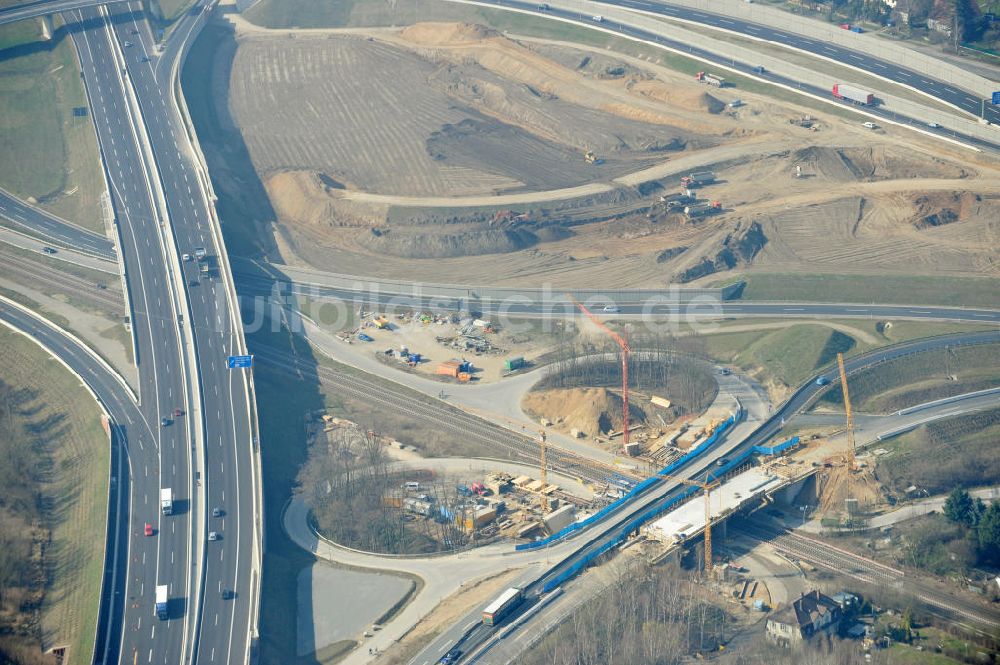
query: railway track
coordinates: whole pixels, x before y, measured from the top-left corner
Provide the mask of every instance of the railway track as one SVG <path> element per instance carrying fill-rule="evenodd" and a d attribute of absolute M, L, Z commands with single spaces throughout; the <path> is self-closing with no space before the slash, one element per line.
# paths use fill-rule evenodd
<path fill-rule="evenodd" d="M 740 533 L 759 542 L 767 543 L 777 551 L 791 558 L 803 561 L 872 585 L 889 587 L 910 595 L 923 602 L 932 614 L 951 622 L 957 623 L 977 632 L 988 634 L 995 632 L 1000 625 L 1000 617 L 996 612 L 959 596 L 947 593 L 924 582 L 915 575 L 800 534 L 743 521 L 731 525 Z"/>
<path fill-rule="evenodd" d="M 268 363 L 268 369 L 287 373 L 312 375 L 321 382 L 335 386 L 338 392 L 396 411 L 403 409 L 412 417 L 432 426 L 445 429 L 458 436 L 467 438 L 493 449 L 501 448 L 520 460 L 536 466 L 540 461 L 540 450 L 538 440 L 517 433 L 451 406 L 422 399 L 414 399 L 413 395 L 396 389 L 385 382 L 376 382 L 357 375 L 318 365 L 265 345 L 254 344 L 252 350 L 256 357 Z M 591 483 L 604 484 L 609 474 L 621 475 L 620 471 L 549 444 L 546 453 L 547 464 L 550 468 Z"/>
<path fill-rule="evenodd" d="M 105 288 L 100 288 L 97 283 L 91 284 L 84 281 L 81 277 L 38 264 L 21 256 L 0 250 L 0 259 L 4 263 L 4 274 L 29 286 L 48 287 L 77 297 L 108 309 L 114 314 L 120 316 L 126 311 L 120 287 L 114 276 L 110 276 Z"/>

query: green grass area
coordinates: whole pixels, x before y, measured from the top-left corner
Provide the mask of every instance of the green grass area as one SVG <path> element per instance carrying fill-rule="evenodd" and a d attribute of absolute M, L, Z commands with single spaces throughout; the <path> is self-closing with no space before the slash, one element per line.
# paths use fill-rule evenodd
<path fill-rule="evenodd" d="M 182 13 L 190 8 L 194 4 L 194 0 L 154 0 L 155 11 L 159 20 L 165 22 L 171 22 L 178 18 Z"/>
<path fill-rule="evenodd" d="M 1000 382 L 1000 365 L 996 362 L 1000 354 L 1000 343 L 940 349 L 907 356 L 883 363 L 853 375 L 849 378 L 851 401 L 856 410 L 873 413 L 891 412 L 910 406 L 942 398 L 997 386 Z M 820 399 L 818 407 L 842 408 L 841 391 L 829 390 Z"/>
<path fill-rule="evenodd" d="M 743 276 L 747 284 L 741 296 L 741 300 L 848 303 L 870 304 L 935 305 L 962 307 L 1000 308 L 1000 280 L 991 278 L 925 276 L 802 274 L 781 274 L 756 273 Z M 717 284 L 732 282 L 731 277 Z"/>
<path fill-rule="evenodd" d="M 710 356 L 749 369 L 761 368 L 768 377 L 789 387 L 797 385 L 815 374 L 818 370 L 836 359 L 837 352 L 848 353 L 868 348 L 849 335 L 825 326 L 810 324 L 798 324 L 786 328 L 770 331 L 736 332 L 711 335 L 705 337 L 706 348 Z"/>
<path fill-rule="evenodd" d="M 100 207 L 100 198 L 104 185 L 93 126 L 90 116 L 74 117 L 74 107 L 87 107 L 87 101 L 71 41 L 64 31 L 57 31 L 56 41 L 39 41 L 38 23 L 29 21 L 0 28 L 0 44 L 8 45 L 0 62 L 0 153 L 18 158 L 0 160 L 0 186 L 15 194 L 81 226 L 104 233 L 104 225 Z"/>
<path fill-rule="evenodd" d="M 32 448 L 39 462 L 27 468 L 13 468 L 18 456 L 9 449 L 2 455 L 7 472 L 13 470 L 18 480 L 4 472 L 4 492 L 6 500 L 14 496 L 15 484 L 22 483 L 37 499 L 39 526 L 48 530 L 49 541 L 42 550 L 43 590 L 36 627 L 44 637 L 42 646 L 68 645 L 68 663 L 90 663 L 99 608 L 105 540 L 110 446 L 101 422 L 99 409 L 90 393 L 80 386 L 80 380 L 28 339 L 3 327 L 0 331 L 0 381 L 15 392 L 4 395 L 5 413 L 11 426 L 4 428 L 0 436 L 13 436 L 5 442 L 17 448 Z M 4 517 L 8 519 L 12 504 L 8 501 L 3 502 Z"/>
<path fill-rule="evenodd" d="M 899 492 L 913 484 L 928 491 L 931 495 L 945 493 L 959 486 L 969 488 L 995 484 L 1000 475 L 1000 458 L 995 452 L 996 441 L 1000 440 L 1000 408 L 956 416 L 927 424 L 879 444 L 890 453 L 879 458 L 877 471 L 885 484 Z"/>

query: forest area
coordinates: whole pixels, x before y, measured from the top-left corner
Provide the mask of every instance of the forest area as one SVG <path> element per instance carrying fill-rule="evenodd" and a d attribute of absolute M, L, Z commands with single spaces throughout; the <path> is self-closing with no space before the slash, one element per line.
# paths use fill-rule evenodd
<path fill-rule="evenodd" d="M 652 335 L 636 336 L 628 341 L 632 350 L 628 367 L 630 389 L 669 396 L 677 417 L 693 413 L 700 413 L 716 398 L 717 386 L 710 363 L 693 355 L 696 347 L 689 352 L 687 346 L 677 350 L 676 339 Z M 600 387 L 616 388 L 620 386 L 622 378 L 621 352 L 616 343 L 602 339 L 573 343 L 563 342 L 546 357 L 551 363 L 545 376 L 533 389 L 540 390 L 555 388 Z"/>
<path fill-rule="evenodd" d="M 44 548 L 50 537 L 44 525 L 39 487 L 48 466 L 43 443 L 48 432 L 59 424 L 52 422 L 31 422 L 24 419 L 37 397 L 33 391 L 15 388 L 0 380 L 0 486 L 3 490 L 0 494 L 0 662 L 30 665 L 54 663 L 54 659 L 40 653 L 37 617 L 42 602 L 45 585 Z"/>
<path fill-rule="evenodd" d="M 403 483 L 417 478 L 437 506 L 454 504 L 454 493 L 424 473 L 403 473 L 393 471 L 381 436 L 373 430 L 356 427 L 341 427 L 328 432 L 321 432 L 309 449 L 309 457 L 298 475 L 298 492 L 310 508 L 315 525 L 322 535 L 339 544 L 367 551 L 390 554 L 428 553 L 456 547 L 465 543 L 467 537 L 451 520 L 423 518 L 407 512 L 402 505 Z"/>

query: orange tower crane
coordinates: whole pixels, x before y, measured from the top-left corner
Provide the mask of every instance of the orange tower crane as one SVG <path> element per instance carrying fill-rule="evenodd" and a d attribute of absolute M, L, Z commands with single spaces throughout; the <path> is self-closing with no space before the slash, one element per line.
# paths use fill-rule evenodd
<path fill-rule="evenodd" d="M 856 470 L 854 427 L 853 414 L 850 400 L 846 374 L 843 357 L 843 353 L 837 353 L 837 359 L 840 379 L 844 401 L 847 421 L 848 468 L 851 473 Z"/>
<path fill-rule="evenodd" d="M 623 410 L 623 451 L 627 456 L 629 441 L 629 396 L 628 369 L 631 350 L 626 340 L 616 332 L 612 330 L 582 304 L 577 301 L 571 296 L 567 296 L 576 306 L 583 313 L 597 326 L 618 344 L 622 352 L 622 388 Z"/>
<path fill-rule="evenodd" d="M 667 474 L 657 474 L 664 478 L 685 484 L 701 488 L 703 492 L 705 500 L 704 557 L 704 567 L 705 575 L 710 577 L 713 569 L 712 546 L 712 521 L 710 503 L 710 492 L 721 484 L 718 480 L 714 480 L 708 483 Z"/>

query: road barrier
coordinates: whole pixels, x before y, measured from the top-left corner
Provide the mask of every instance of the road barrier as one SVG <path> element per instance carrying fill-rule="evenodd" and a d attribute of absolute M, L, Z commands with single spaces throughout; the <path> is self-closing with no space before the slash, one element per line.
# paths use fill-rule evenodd
<path fill-rule="evenodd" d="M 617 510 L 642 494 L 648 489 L 662 480 L 662 476 L 669 474 L 693 460 L 717 443 L 726 432 L 739 418 L 740 414 L 736 413 L 717 427 L 713 434 L 695 448 L 663 469 L 655 475 L 637 484 L 624 496 L 588 518 L 572 524 L 546 538 L 515 546 L 516 551 L 532 550 L 550 545 L 578 531 L 585 529 L 602 520 Z"/>

